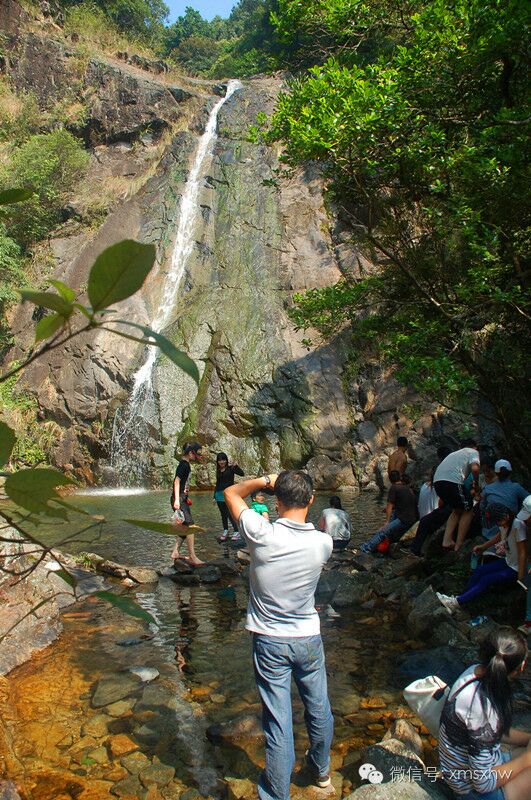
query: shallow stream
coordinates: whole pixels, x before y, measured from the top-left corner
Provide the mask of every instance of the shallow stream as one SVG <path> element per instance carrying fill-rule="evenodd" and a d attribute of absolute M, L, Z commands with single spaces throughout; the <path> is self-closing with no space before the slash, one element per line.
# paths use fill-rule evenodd
<path fill-rule="evenodd" d="M 254 782 L 264 757 L 260 742 L 250 737 L 235 744 L 211 744 L 205 730 L 245 712 L 260 713 L 251 667 L 249 635 L 244 628 L 248 584 L 236 574 L 216 584 L 183 587 L 161 577 L 159 583 L 128 590 L 157 619 L 158 627 L 149 632 L 145 625 L 93 598 L 64 612 L 64 631 L 59 641 L 13 672 L 2 683 L 1 711 L 9 732 L 8 770 L 22 781 L 30 800 L 90 800 L 114 796 L 122 786 L 121 796 L 143 797 L 146 790 L 139 782 L 133 761 L 128 755 L 125 740 L 110 741 L 118 735 L 130 736 L 148 765 L 175 768 L 173 780 L 152 797 L 176 797 L 192 789 L 204 796 L 220 796 L 219 779 L 228 778 Z M 354 766 L 362 746 L 378 740 L 396 716 L 409 716 L 400 693 L 405 681 L 399 670 L 399 655 L 415 646 L 393 607 L 385 606 L 345 610 L 338 619 L 328 619 L 324 606 L 321 613 L 331 700 L 336 720 L 332 763 L 336 787 L 345 794 L 356 781 Z M 96 541 L 72 541 L 64 549 L 74 553 L 94 551 L 117 562 L 152 567 L 167 566 L 173 541 L 162 535 L 140 530 L 121 521 L 124 517 L 169 520 L 168 491 L 131 494 L 87 494 L 71 498 L 91 513 L 107 517 Z M 103 674 L 117 673 L 134 666 L 155 667 L 161 676 L 132 695 L 116 706 L 91 707 L 92 688 Z M 232 561 L 236 551 L 215 541 L 221 530 L 218 511 L 210 493 L 194 493 L 192 510 L 196 521 L 208 529 L 196 539 L 197 554 L 205 560 L 224 557 Z M 352 514 L 355 542 L 363 539 L 381 523 L 384 507 L 376 495 L 345 496 L 344 507 Z M 307 743 L 300 701 L 294 703 L 294 718 L 297 756 L 302 758 Z M 328 497 L 320 494 L 310 517 L 315 522 Z M 58 543 L 66 534 L 59 528 L 46 535 L 49 542 Z M 180 669 L 178 653 L 185 661 Z"/>

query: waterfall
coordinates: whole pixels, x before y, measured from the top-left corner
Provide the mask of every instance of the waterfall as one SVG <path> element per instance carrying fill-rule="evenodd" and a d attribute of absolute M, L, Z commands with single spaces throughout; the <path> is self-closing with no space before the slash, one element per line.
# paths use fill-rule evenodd
<path fill-rule="evenodd" d="M 156 333 L 164 330 L 170 323 L 185 269 L 194 245 L 194 235 L 199 214 L 198 199 L 206 169 L 210 163 L 217 135 L 217 119 L 219 111 L 223 105 L 241 85 L 238 80 L 229 80 L 226 93 L 212 108 L 204 131 L 199 140 L 191 169 L 186 182 L 179 206 L 177 231 L 169 265 L 161 294 L 160 302 L 150 326 Z M 157 435 L 156 406 L 153 385 L 153 371 L 158 355 L 158 348 L 148 346 L 144 361 L 134 374 L 131 394 L 127 402 L 117 412 L 114 419 L 111 447 L 111 464 L 121 485 L 125 478 L 128 483 L 145 483 L 149 457 L 146 448 L 147 440 Z M 135 450 L 135 459 L 130 458 Z"/>

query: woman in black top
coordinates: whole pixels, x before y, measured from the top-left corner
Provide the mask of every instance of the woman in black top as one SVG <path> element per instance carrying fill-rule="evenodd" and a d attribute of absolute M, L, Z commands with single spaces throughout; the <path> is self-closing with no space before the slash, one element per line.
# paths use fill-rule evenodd
<path fill-rule="evenodd" d="M 216 455 L 216 481 L 214 497 L 221 515 L 223 530 L 223 534 L 219 537 L 219 541 L 226 541 L 228 537 L 228 523 L 229 517 L 233 527 L 234 533 L 232 538 L 236 540 L 239 538 L 238 527 L 237 523 L 230 515 L 224 499 L 223 491 L 228 487 L 235 483 L 235 475 L 244 476 L 244 471 L 237 465 L 229 465 L 227 453 L 221 452 Z"/>

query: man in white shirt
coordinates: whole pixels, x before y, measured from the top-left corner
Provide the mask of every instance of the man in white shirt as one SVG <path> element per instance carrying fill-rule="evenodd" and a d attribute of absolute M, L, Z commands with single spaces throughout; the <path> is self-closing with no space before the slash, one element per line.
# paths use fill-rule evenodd
<path fill-rule="evenodd" d="M 465 479 L 472 473 L 473 480 L 477 482 L 479 476 L 480 458 L 475 442 L 467 441 L 464 447 L 449 454 L 438 466 L 434 475 L 433 486 L 438 496 L 444 503 L 453 509 L 447 521 L 443 541 L 443 548 L 459 550 L 468 532 L 473 514 L 473 496 L 465 486 Z M 457 538 L 454 543 L 453 534 L 457 525 Z"/>
<path fill-rule="evenodd" d="M 250 591 L 246 627 L 253 635 L 253 663 L 257 685 L 262 701 L 262 719 L 266 742 L 266 764 L 258 785 L 259 800 L 289 800 L 291 774 L 295 761 L 292 721 L 291 680 L 293 676 L 305 708 L 305 718 L 310 744 L 306 759 L 317 785 L 322 788 L 329 786 L 330 747 L 333 735 L 333 719 L 328 697 L 324 653 L 320 633 L 320 621 L 314 605 L 314 595 L 321 571 L 332 552 L 332 539 L 305 521 L 313 499 L 313 487 L 311 479 L 305 472 L 293 470 L 241 482 L 226 489 L 224 493 L 225 501 L 233 518 L 239 520 L 240 531 L 245 539 L 251 555 L 250 574 Z M 243 498 L 264 486 L 275 490 L 279 518 L 273 524 L 247 506 Z"/>

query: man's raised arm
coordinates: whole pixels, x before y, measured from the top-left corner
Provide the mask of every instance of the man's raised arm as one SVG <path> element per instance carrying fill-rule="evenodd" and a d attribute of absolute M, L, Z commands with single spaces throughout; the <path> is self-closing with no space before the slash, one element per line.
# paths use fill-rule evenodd
<path fill-rule="evenodd" d="M 224 498 L 230 514 L 234 520 L 238 520 L 242 512 L 248 508 L 243 498 L 244 498 L 256 491 L 267 487 L 273 490 L 277 478 L 277 474 L 271 474 L 240 482 L 231 486 L 224 490 Z"/>

